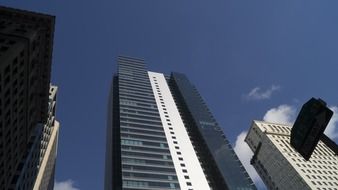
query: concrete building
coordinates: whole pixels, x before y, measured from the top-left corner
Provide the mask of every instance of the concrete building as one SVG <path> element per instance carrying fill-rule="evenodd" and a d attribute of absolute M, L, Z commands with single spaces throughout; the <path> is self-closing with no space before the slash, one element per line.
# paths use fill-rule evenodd
<path fill-rule="evenodd" d="M 41 138 L 39 139 L 40 145 L 40 157 L 38 167 L 39 165 L 39 170 L 32 190 L 53 190 L 54 184 L 54 177 L 56 160 L 57 154 L 58 138 L 60 123 L 55 119 L 56 105 L 57 86 L 51 86 L 50 91 L 48 111 L 48 121 L 44 124 Z"/>
<path fill-rule="evenodd" d="M 254 167 L 268 188 L 269 189 L 273 189 L 304 190 L 308 189 L 323 190 L 338 190 L 338 155 L 332 150 L 337 149 L 335 144 L 319 141 L 319 142 L 308 162 L 296 151 L 291 147 L 290 142 L 291 126 L 282 124 L 271 123 L 260 121 L 253 121 L 252 125 L 245 140 L 254 153 L 251 163 Z"/>
<path fill-rule="evenodd" d="M 118 66 L 118 72 L 114 75 L 110 93 L 108 109 L 107 142 L 105 184 L 105 190 L 139 190 L 143 189 L 152 190 L 167 190 L 171 189 L 194 190 L 216 190 L 220 189 L 243 190 L 256 189 L 252 181 L 246 172 L 220 127 L 210 112 L 196 89 L 183 74 L 173 73 L 169 76 L 159 73 L 147 71 L 143 60 L 121 56 L 117 58 Z"/>
<path fill-rule="evenodd" d="M 51 131 L 51 120 L 54 120 L 54 113 L 51 114 L 50 97 L 50 80 L 54 26 L 54 16 L 36 13 L 4 7 L 0 7 L 0 189 L 32 189 L 36 182 L 36 178 L 40 174 L 41 164 L 47 155 L 51 153 L 48 148 L 50 144 L 55 144 L 56 130 Z M 53 182 L 52 178 L 48 184 Z M 51 90 L 56 89 L 52 87 Z M 50 140 L 54 142 L 47 142 Z"/>

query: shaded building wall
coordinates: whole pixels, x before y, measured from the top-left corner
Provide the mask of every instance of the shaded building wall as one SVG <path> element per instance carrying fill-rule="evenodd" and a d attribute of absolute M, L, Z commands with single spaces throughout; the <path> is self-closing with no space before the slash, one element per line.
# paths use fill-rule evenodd
<path fill-rule="evenodd" d="M 47 15 L 3 7 L 0 7 L 0 110 L 0 187 L 7 189 L 14 189 L 19 179 L 27 159 L 40 159 L 35 156 L 30 156 L 32 149 L 39 149 L 41 145 L 35 144 L 36 137 L 42 135 L 44 129 L 39 126 L 44 124 L 48 117 L 48 98 L 50 79 L 51 61 L 54 26 L 54 17 Z M 35 179 L 36 170 L 30 177 Z M 39 160 L 31 162 L 39 164 Z"/>
<path fill-rule="evenodd" d="M 108 111 L 108 136 L 107 148 L 106 157 L 111 160 L 106 161 L 106 169 L 113 169 L 112 173 L 107 170 L 108 180 L 106 176 L 105 185 L 107 189 L 122 189 L 126 190 L 133 189 L 179 189 L 177 178 L 160 118 L 144 62 L 142 60 L 119 56 L 118 59 L 118 75 L 113 80 L 113 94 L 112 107 Z M 108 153 L 112 150 L 112 154 Z"/>

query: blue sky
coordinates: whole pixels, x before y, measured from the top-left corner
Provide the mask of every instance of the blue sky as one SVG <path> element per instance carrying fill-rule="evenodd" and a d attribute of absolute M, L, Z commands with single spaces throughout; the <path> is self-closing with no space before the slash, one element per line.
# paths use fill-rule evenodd
<path fill-rule="evenodd" d="M 20 0 L 14 1 L 2 0 L 1 4 L 7 6 L 52 14 L 56 16 L 56 26 L 54 44 L 52 80 L 59 88 L 57 111 L 57 117 L 61 124 L 59 140 L 56 180 L 60 183 L 58 189 L 79 189 L 84 190 L 103 189 L 106 116 L 108 92 L 112 75 L 116 69 L 116 56 L 122 54 L 146 59 L 149 70 L 167 73 L 174 71 L 185 73 L 198 89 L 228 137 L 233 144 L 245 134 L 253 119 L 270 119 L 288 122 L 292 122 L 301 105 L 311 97 L 322 97 L 331 107 L 338 106 L 337 74 L 338 68 L 338 11 L 338 1 L 298 0 L 273 1 L 269 0 L 248 1 L 244 0 L 215 0 L 211 1 L 195 0 L 180 1 L 176 0 L 120 0 L 74 1 L 60 0 L 56 1 Z"/>

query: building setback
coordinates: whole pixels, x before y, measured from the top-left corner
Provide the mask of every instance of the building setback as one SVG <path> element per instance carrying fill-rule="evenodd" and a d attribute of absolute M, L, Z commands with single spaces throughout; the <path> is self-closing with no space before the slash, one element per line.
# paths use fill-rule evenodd
<path fill-rule="evenodd" d="M 56 87 L 50 87 L 50 80 L 53 40 L 54 26 L 54 16 L 36 13 L 4 7 L 0 7 L 0 189 L 52 189 L 54 182 L 54 170 L 58 125 L 54 116 L 55 99 Z M 37 181 L 38 177 L 42 175 L 46 177 L 40 177 L 41 181 Z M 44 168 L 44 172 L 40 171 Z"/>
<path fill-rule="evenodd" d="M 309 160 L 307 162 L 290 144 L 291 126 L 282 124 L 271 123 L 260 121 L 253 121 L 253 122 L 245 140 L 254 153 L 251 163 L 254 167 L 268 188 L 269 189 L 275 189 L 304 190 L 308 189 L 325 190 L 338 190 L 338 156 L 333 150 L 337 149 L 337 145 L 327 140 L 319 142 Z"/>
<path fill-rule="evenodd" d="M 107 139 L 105 185 L 105 190 L 134 190 L 138 189 L 157 190 L 175 189 L 190 190 L 206 190 L 211 189 L 216 190 L 220 189 L 247 190 L 256 189 L 252 181 L 246 172 L 220 127 L 210 112 L 196 89 L 183 74 L 173 73 L 169 76 L 159 73 L 147 71 L 143 60 L 121 56 L 117 58 L 118 71 L 113 77 L 109 99 L 108 112 Z"/>

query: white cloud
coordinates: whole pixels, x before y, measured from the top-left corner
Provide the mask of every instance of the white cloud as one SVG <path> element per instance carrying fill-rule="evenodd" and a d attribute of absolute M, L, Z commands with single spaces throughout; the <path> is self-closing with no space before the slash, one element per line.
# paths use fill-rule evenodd
<path fill-rule="evenodd" d="M 292 125 L 294 122 L 297 116 L 296 110 L 294 106 L 286 105 L 281 105 L 276 108 L 272 108 L 266 112 L 266 113 L 263 118 L 264 121 L 277 123 L 288 124 Z M 325 131 L 325 134 L 333 140 L 338 140 L 338 107 L 336 106 L 332 106 L 330 107 L 329 107 L 334 113 Z"/>
<path fill-rule="evenodd" d="M 266 113 L 263 118 L 264 121 L 276 123 L 287 124 L 293 124 L 294 121 L 296 116 L 296 110 L 293 106 L 287 105 L 281 105 L 276 108 L 272 108 L 266 112 Z"/>
<path fill-rule="evenodd" d="M 272 86 L 264 91 L 262 91 L 260 87 L 256 87 L 251 90 L 246 96 L 245 94 L 246 99 L 251 100 L 258 100 L 269 99 L 272 95 L 273 92 L 279 90 L 280 88 L 280 86 L 276 85 L 272 85 Z"/>
<path fill-rule="evenodd" d="M 334 113 L 324 133 L 333 140 L 338 140 L 338 107 L 334 106 L 330 107 L 329 107 Z"/>
<path fill-rule="evenodd" d="M 238 135 L 234 146 L 234 150 L 245 168 L 251 178 L 259 189 L 265 189 L 265 186 L 263 182 L 252 165 L 251 166 L 250 161 L 251 157 L 252 159 L 253 153 L 249 147 L 244 140 L 247 134 L 247 131 L 243 131 Z"/>
<path fill-rule="evenodd" d="M 74 182 L 71 180 L 65 180 L 67 181 L 62 181 L 60 182 L 56 181 L 54 185 L 54 190 L 79 190 L 79 188 L 74 187 Z"/>
<path fill-rule="evenodd" d="M 253 155 L 253 153 L 249 147 L 244 140 L 247 134 L 247 131 L 243 131 L 238 135 L 234 146 L 234 150 L 238 156 L 246 170 L 254 182 L 258 189 L 266 189 L 266 187 L 258 174 L 254 168 L 250 163 L 250 161 Z M 296 112 L 295 108 L 293 106 L 285 105 L 281 105 L 276 108 L 273 108 L 267 111 L 263 118 L 265 121 L 272 122 L 290 124 L 294 121 Z"/>

